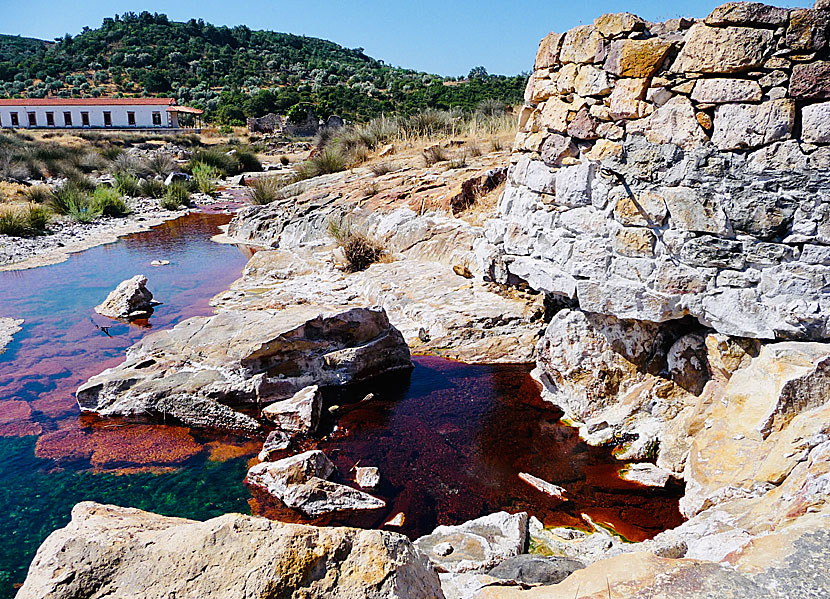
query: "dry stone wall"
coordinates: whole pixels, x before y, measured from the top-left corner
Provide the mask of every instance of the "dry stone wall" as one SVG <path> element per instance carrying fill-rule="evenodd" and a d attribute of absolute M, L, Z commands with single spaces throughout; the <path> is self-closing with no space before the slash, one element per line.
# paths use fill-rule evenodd
<path fill-rule="evenodd" d="M 726 3 L 701 21 L 680 19 L 654 24 L 628 13 L 605 15 L 563 34 L 551 33 L 541 42 L 527 89 L 506 190 L 475 251 L 486 275 L 501 283 L 523 280 L 536 289 L 573 300 L 581 310 L 630 319 L 660 322 L 691 316 L 724 334 L 765 339 L 824 339 L 830 337 L 830 67 L 830 4 L 819 1 L 815 9 L 783 9 L 756 3 Z"/>

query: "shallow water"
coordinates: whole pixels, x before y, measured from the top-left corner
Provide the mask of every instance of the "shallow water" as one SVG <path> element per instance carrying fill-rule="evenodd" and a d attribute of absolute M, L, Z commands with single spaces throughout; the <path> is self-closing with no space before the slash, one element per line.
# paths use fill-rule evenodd
<path fill-rule="evenodd" d="M 152 330 L 171 327 L 187 317 L 210 314 L 209 299 L 238 277 L 252 250 L 209 241 L 229 216 L 225 214 L 194 214 L 111 244 L 74 254 L 65 263 L 24 271 L 0 272 L 0 314 L 27 320 L 0 360 L 0 527 L 7 532 L 0 551 L 0 597 L 12 596 L 38 546 L 51 531 L 67 524 L 73 504 L 86 499 L 137 507 L 164 514 L 203 519 L 231 511 L 252 512 L 291 521 L 307 521 L 261 493 L 243 486 L 246 469 L 263 441 L 175 426 L 128 423 L 79 414 L 73 393 L 87 378 L 122 361 L 124 350 Z M 337 463 L 341 482 L 352 482 L 354 464 L 379 467 L 384 481 L 376 494 L 389 502 L 384 510 L 319 519 L 315 522 L 378 527 L 400 511 L 407 517 L 401 531 L 413 538 L 431 531 L 436 524 L 452 524 L 502 509 L 530 512 L 549 524 L 584 526 L 583 513 L 634 540 L 647 538 L 682 521 L 676 505 L 681 489 L 655 491 L 621 481 L 615 474 L 620 465 L 607 450 L 587 447 L 572 430 L 559 423 L 559 413 L 542 402 L 525 366 L 472 366 L 429 357 L 417 357 L 412 373 L 389 375 L 351 389 L 327 392 L 327 404 L 347 404 L 372 391 L 378 399 L 324 423 L 319 438 L 307 442 L 305 448 L 320 447 Z M 149 277 L 148 286 L 161 303 L 145 327 L 111 322 L 91 310 L 121 281 L 141 272 Z M 567 489 L 568 503 L 551 499 L 518 479 L 518 472 L 528 472 Z M 150 261 L 171 260 L 171 266 L 151 267 Z M 109 327 L 110 338 L 92 323 Z"/>

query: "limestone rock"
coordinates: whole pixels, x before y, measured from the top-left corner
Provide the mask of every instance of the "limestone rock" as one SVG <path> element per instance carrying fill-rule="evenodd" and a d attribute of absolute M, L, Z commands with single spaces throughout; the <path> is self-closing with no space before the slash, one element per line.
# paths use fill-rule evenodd
<path fill-rule="evenodd" d="M 536 69 L 550 68 L 559 64 L 559 53 L 563 37 L 562 35 L 552 32 L 545 37 L 540 44 L 536 57 L 535 65 Z"/>
<path fill-rule="evenodd" d="M 95 312 L 108 317 L 118 319 L 129 319 L 144 318 L 152 314 L 153 300 L 153 295 L 146 287 L 148 280 L 145 275 L 137 275 L 129 279 L 121 282 L 107 297 L 102 303 L 95 307 Z"/>
<path fill-rule="evenodd" d="M 790 81 L 789 94 L 791 97 L 801 99 L 826 99 L 830 98 L 830 61 L 817 61 L 812 63 L 802 64 L 796 64 L 793 68 L 792 76 Z"/>
<path fill-rule="evenodd" d="M 578 155 L 578 151 L 571 138 L 554 133 L 547 137 L 541 147 L 541 155 L 542 159 L 547 166 L 560 166 L 564 158 L 571 158 Z"/>
<path fill-rule="evenodd" d="M 699 23 L 691 27 L 684 46 L 671 69 L 677 73 L 691 72 L 696 73 L 737 73 L 760 67 L 773 43 L 773 32 L 769 30 L 744 27 L 730 27 L 718 28 Z"/>
<path fill-rule="evenodd" d="M 672 380 L 681 387 L 695 395 L 700 395 L 709 377 L 707 358 L 707 348 L 703 338 L 696 334 L 687 334 L 676 341 L 669 350 L 666 357 L 668 369 Z"/>
<path fill-rule="evenodd" d="M 595 67 L 592 65 L 584 65 L 580 67 L 574 80 L 574 86 L 576 93 L 582 96 L 601 96 L 608 95 L 611 91 L 611 86 L 606 71 Z"/>
<path fill-rule="evenodd" d="M 648 80 L 644 78 L 625 78 L 617 81 L 610 97 L 610 111 L 611 117 L 615 119 L 632 118 L 641 118 L 646 116 L 650 113 L 651 107 L 648 103 L 644 102 L 645 95 L 648 88 Z"/>
<path fill-rule="evenodd" d="M 628 133 L 643 133 L 648 141 L 654 144 L 663 144 L 670 143 L 685 149 L 690 149 L 704 142 L 707 137 L 697 121 L 694 108 L 689 99 L 682 96 L 675 96 L 664 105 L 656 110 L 650 117 L 629 124 L 627 128 Z"/>
<path fill-rule="evenodd" d="M 830 26 L 830 14 L 824 11 L 805 9 L 797 9 L 790 12 L 790 17 L 785 39 L 787 47 L 796 52 L 807 53 L 821 51 L 827 44 L 828 26 Z"/>
<path fill-rule="evenodd" d="M 795 121 L 796 110 L 794 102 L 789 99 L 779 99 L 757 105 L 741 104 L 720 105 L 716 110 L 712 141 L 721 150 L 734 150 L 755 147 L 790 138 Z"/>
<path fill-rule="evenodd" d="M 621 224 L 627 226 L 661 226 L 667 217 L 667 208 L 665 200 L 659 195 L 653 192 L 645 191 L 634 197 L 627 195 L 617 200 L 614 210 L 615 219 Z"/>
<path fill-rule="evenodd" d="M 270 432 L 265 441 L 262 449 L 258 455 L 259 461 L 271 461 L 275 455 L 289 448 L 294 437 L 290 434 L 279 430 L 275 430 Z"/>
<path fill-rule="evenodd" d="M 656 240 L 655 234 L 649 229 L 642 227 L 621 227 L 615 233 L 613 239 L 613 247 L 615 252 L 624 256 L 633 257 L 653 257 Z"/>
<path fill-rule="evenodd" d="M 625 39 L 613 41 L 610 46 L 604 68 L 609 72 L 619 77 L 636 78 L 651 78 L 662 64 L 673 45 L 658 38 L 653 38 L 646 40 Z"/>
<path fill-rule="evenodd" d="M 830 143 L 830 102 L 824 102 L 822 103 L 809 105 L 802 107 L 802 139 L 809 143 Z"/>
<path fill-rule="evenodd" d="M 276 461 L 258 464 L 249 469 L 246 481 L 278 498 L 291 508 L 297 509 L 310 516 L 317 516 L 337 511 L 375 509 L 386 506 L 383 501 L 362 492 L 340 484 L 330 482 L 326 480 L 334 471 L 334 466 L 321 450 L 314 450 Z"/>
<path fill-rule="evenodd" d="M 631 13 L 624 12 L 620 13 L 613 13 L 601 15 L 594 20 L 594 25 L 597 31 L 603 36 L 608 38 L 643 30 L 646 26 L 645 20 Z"/>
<path fill-rule="evenodd" d="M 323 528 L 278 522 L 231 513 L 203 522 L 161 516 L 134 509 L 84 502 L 75 506 L 70 524 L 52 533 L 43 543 L 35 556 L 25 583 L 18 592 L 19 599 L 68 599 L 72 597 L 141 597 L 145 599 L 224 597 L 271 598 L 276 596 L 339 599 L 358 597 L 410 599 L 443 599 L 437 574 L 404 536 L 391 532 L 342 528 Z"/>
<path fill-rule="evenodd" d="M 630 464 L 620 469 L 619 474 L 622 479 L 640 484 L 644 486 L 661 488 L 666 486 L 671 476 L 670 472 L 666 470 L 649 463 L 637 463 L 635 464 Z"/>
<path fill-rule="evenodd" d="M 761 100 L 763 93 L 760 85 L 756 81 L 739 79 L 712 78 L 714 79 L 701 79 L 696 82 L 691 98 L 696 102 L 716 104 L 738 102 L 756 102 Z"/>
<path fill-rule="evenodd" d="M 529 584 L 553 585 L 560 582 L 576 571 L 586 567 L 583 563 L 573 559 L 561 557 L 549 557 L 538 555 L 523 554 L 505 560 L 487 573 L 491 576 L 503 580 L 514 580 Z"/>
<path fill-rule="evenodd" d="M 523 512 L 512 515 L 505 512 L 498 512 L 454 526 L 439 526 L 429 535 L 416 539 L 414 546 L 426 555 L 439 572 L 450 572 L 455 573 L 485 570 L 493 567 L 504 560 L 522 554 L 527 546 L 528 516 Z M 443 556 L 440 547 L 448 543 L 453 550 Z"/>
<path fill-rule="evenodd" d="M 723 208 L 715 198 L 707 196 L 692 188 L 684 187 L 671 187 L 663 189 L 663 195 L 670 217 L 672 226 L 681 230 L 719 234 L 726 234 L 729 229 L 728 219 Z"/>
<path fill-rule="evenodd" d="M 11 342 L 14 335 L 22 329 L 21 325 L 24 323 L 24 319 L 17 319 L 6 317 L 0 317 L 0 355 L 5 352 L 7 345 Z"/>
<path fill-rule="evenodd" d="M 760 342 L 755 339 L 733 337 L 717 333 L 713 333 L 706 336 L 705 342 L 707 351 L 707 362 L 712 376 L 724 383 L 729 380 L 734 372 L 749 365 L 753 357 L 757 355 L 760 349 Z"/>
<path fill-rule="evenodd" d="M 92 378 L 78 389 L 76 396 L 82 411 L 93 411 L 105 416 L 125 416 L 168 415 L 193 426 L 214 426 L 255 430 L 260 427 L 254 420 L 226 405 L 273 401 L 290 397 L 309 385 L 332 386 L 369 379 L 385 372 L 411 368 L 409 349 L 399 331 L 391 326 L 383 309 L 353 308 L 345 311 L 325 313 L 319 307 L 298 305 L 277 311 L 224 311 L 214 316 L 188 319 L 172 329 L 150 334 L 128 350 L 125 362 Z"/>
<path fill-rule="evenodd" d="M 570 30 L 565 34 L 560 52 L 560 60 L 564 63 L 576 63 L 581 64 L 597 62 L 602 53 L 604 41 L 602 37 L 593 25 L 583 25 Z"/>
<path fill-rule="evenodd" d="M 355 468 L 355 482 L 361 487 L 371 489 L 377 487 L 380 482 L 380 473 L 377 467 L 358 467 Z"/>
<path fill-rule="evenodd" d="M 322 409 L 322 397 L 318 385 L 313 385 L 298 391 L 292 398 L 273 403 L 265 407 L 262 411 L 262 416 L 273 423 L 282 431 L 306 434 L 313 433 L 318 426 Z"/>
<path fill-rule="evenodd" d="M 705 24 L 714 26 L 737 25 L 779 26 L 787 24 L 788 12 L 785 8 L 779 8 L 756 2 L 728 2 L 714 9 L 705 19 Z"/>

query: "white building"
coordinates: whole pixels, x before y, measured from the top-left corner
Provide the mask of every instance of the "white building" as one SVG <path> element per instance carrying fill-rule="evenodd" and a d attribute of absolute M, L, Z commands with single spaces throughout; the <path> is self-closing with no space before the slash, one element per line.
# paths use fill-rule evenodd
<path fill-rule="evenodd" d="M 177 106 L 174 98 L 23 98 L 19 99 L 0 99 L 0 127 L 7 128 L 40 129 L 156 129 L 181 130 L 179 114 L 187 114 L 193 128 L 200 128 L 202 111 L 194 108 Z"/>

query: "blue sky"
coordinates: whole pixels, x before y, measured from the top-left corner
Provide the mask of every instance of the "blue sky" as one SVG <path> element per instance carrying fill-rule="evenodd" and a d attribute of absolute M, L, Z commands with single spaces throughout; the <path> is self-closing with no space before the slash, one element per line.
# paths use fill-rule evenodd
<path fill-rule="evenodd" d="M 0 25 L 0 32 L 49 39 L 68 33 L 77 34 L 85 26 L 98 27 L 104 17 L 129 11 L 163 12 L 176 21 L 199 18 L 217 25 L 246 25 L 254 29 L 267 29 L 329 39 L 347 47 L 364 47 L 367 54 L 395 65 L 445 75 L 465 75 L 473 66 L 483 65 L 492 73 L 513 74 L 530 69 L 538 41 L 551 30 L 563 31 L 577 25 L 591 22 L 598 14 L 626 10 L 653 21 L 681 16 L 702 17 L 725 0 L 568 0 L 429 0 L 397 2 L 393 0 L 296 0 L 288 1 L 178 0 L 172 3 L 163 1 L 83 0 L 79 1 L 29 0 L 15 3 L 14 10 L 5 10 Z M 813 0 L 788 0 L 780 5 L 811 7 Z"/>

